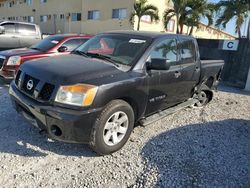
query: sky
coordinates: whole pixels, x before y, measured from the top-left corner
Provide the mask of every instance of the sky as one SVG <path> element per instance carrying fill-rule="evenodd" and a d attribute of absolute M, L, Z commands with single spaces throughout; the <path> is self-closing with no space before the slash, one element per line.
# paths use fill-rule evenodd
<path fill-rule="evenodd" d="M 235 32 L 235 19 L 234 19 L 230 21 L 227 25 L 225 30 L 223 30 L 233 35 L 237 35 Z M 245 22 L 242 27 L 242 32 L 246 31 L 245 32 L 246 34 L 247 27 L 246 27 L 248 20 L 247 18 L 246 24 Z M 220 1 L 218 0 L 208 0 L 208 2 L 216 3 Z"/>

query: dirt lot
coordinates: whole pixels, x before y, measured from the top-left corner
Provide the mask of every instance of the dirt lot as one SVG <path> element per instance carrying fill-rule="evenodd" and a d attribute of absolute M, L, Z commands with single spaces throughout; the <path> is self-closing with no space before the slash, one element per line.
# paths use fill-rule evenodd
<path fill-rule="evenodd" d="M 201 109 L 194 109 L 188 108 L 165 118 L 147 127 L 136 127 L 129 141 L 122 150 L 112 155 L 101 157 L 97 156 L 86 146 L 60 143 L 47 139 L 46 135 L 40 135 L 37 129 L 33 127 L 12 109 L 8 94 L 7 87 L 0 86 L 0 187 L 125 187 L 167 187 L 171 186 L 180 187 L 250 187 L 250 94 L 226 87 L 220 87 L 220 91 L 216 93 L 213 102 Z"/>

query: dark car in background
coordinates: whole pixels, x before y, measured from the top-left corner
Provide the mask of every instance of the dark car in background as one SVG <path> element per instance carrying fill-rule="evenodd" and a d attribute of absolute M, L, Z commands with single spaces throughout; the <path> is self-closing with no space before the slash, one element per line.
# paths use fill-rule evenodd
<path fill-rule="evenodd" d="M 10 49 L 28 47 L 42 40 L 42 36 L 41 33 L 40 28 L 38 25 L 31 23 L 19 22 L 7 21 L 3 21 L 5 22 L 0 22 L 0 51 Z"/>
<path fill-rule="evenodd" d="M 88 40 L 92 36 L 84 35 L 80 35 L 67 34 L 63 35 L 53 35 L 46 38 L 34 45 L 29 48 L 25 48 L 9 50 L 4 51 L 0 52 L 0 76 L 4 78 L 5 79 L 13 79 L 15 74 L 16 70 L 18 70 L 19 66 L 26 61 L 29 60 L 41 58 L 55 56 L 57 55 L 68 54 L 73 50 Z"/>

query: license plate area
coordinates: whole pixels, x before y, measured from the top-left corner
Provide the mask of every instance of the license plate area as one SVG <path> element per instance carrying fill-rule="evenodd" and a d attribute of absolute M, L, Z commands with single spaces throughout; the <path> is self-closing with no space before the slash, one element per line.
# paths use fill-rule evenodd
<path fill-rule="evenodd" d="M 16 104 L 17 106 L 18 112 L 20 112 L 26 120 L 27 120 L 34 126 L 40 129 L 40 127 L 38 125 L 37 121 L 35 117 L 29 110 L 22 106 L 18 104 Z"/>

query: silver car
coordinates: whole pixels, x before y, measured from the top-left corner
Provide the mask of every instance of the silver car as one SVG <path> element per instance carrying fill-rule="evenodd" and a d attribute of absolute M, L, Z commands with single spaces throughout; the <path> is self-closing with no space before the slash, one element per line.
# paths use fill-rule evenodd
<path fill-rule="evenodd" d="M 5 21 L 0 23 L 0 51 L 2 50 L 18 48 L 27 47 L 29 47 L 42 39 L 40 28 L 38 25 L 30 23 L 18 22 L 9 21 Z"/>

